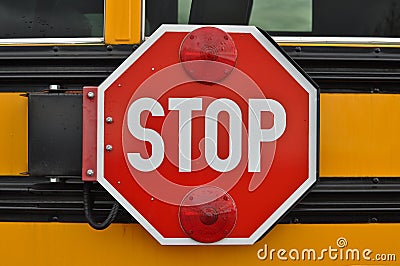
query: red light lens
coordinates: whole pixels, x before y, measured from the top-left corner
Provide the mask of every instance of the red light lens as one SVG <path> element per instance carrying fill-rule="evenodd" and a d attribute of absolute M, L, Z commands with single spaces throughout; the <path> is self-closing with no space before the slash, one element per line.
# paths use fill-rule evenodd
<path fill-rule="evenodd" d="M 179 209 L 179 218 L 180 224 L 184 232 L 191 238 L 199 242 L 206 243 L 211 243 L 216 242 L 228 236 L 233 229 L 236 223 L 237 211 L 234 201 L 230 195 L 221 189 L 216 187 L 199 187 L 189 192 L 184 198 Z"/>
<path fill-rule="evenodd" d="M 230 35 L 222 30 L 214 27 L 202 27 L 190 32 L 184 39 L 181 45 L 180 52 L 180 58 L 181 62 L 192 62 L 183 65 L 187 73 L 194 79 L 200 81 L 217 82 L 227 77 L 236 65 L 237 57 L 237 50 L 234 42 Z"/>

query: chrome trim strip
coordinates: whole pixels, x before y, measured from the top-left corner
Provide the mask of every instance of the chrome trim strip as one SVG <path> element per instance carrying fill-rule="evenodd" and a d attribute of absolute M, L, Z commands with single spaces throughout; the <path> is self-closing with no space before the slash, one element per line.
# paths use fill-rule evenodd
<path fill-rule="evenodd" d="M 290 37 L 292 36 L 271 36 L 275 41 L 279 43 L 307 43 L 330 44 L 371 44 L 400 45 L 400 38 L 378 37 L 310 37 L 306 36 L 302 37 L 296 36 Z"/>
<path fill-rule="evenodd" d="M 146 15 L 145 10 L 146 12 L 145 0 L 141 0 L 141 7 L 142 5 L 141 12 L 141 25 L 142 23 L 141 28 L 141 42 L 145 40 L 146 36 L 145 35 L 145 13 Z"/>
<path fill-rule="evenodd" d="M 400 45 L 400 38 L 372 37 L 304 37 L 292 36 L 271 36 L 275 41 L 279 43 L 305 43 L 332 44 L 375 44 L 396 45 Z M 104 43 L 104 37 L 83 37 L 81 38 L 27 38 L 5 39 L 0 39 L 0 45 L 21 44 L 95 44 Z M 142 21 L 142 34 L 144 35 L 144 24 Z M 145 37 L 141 40 L 145 40 L 149 37 Z"/>
<path fill-rule="evenodd" d="M 22 44 L 95 44 L 104 43 L 104 37 L 84 37 L 82 38 L 27 38 L 5 39 L 0 39 L 0 45 Z"/>

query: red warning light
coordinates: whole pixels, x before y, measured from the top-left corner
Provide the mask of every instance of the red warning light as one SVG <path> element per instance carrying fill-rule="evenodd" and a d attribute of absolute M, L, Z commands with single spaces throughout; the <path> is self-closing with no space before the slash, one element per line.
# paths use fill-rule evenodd
<path fill-rule="evenodd" d="M 199 187 L 189 192 L 184 198 L 179 209 L 179 218 L 180 224 L 184 232 L 191 238 L 199 242 L 206 243 L 211 243 L 219 241 L 228 236 L 235 226 L 237 215 L 236 205 L 232 197 L 227 193 L 221 189 L 216 187 Z"/>
<path fill-rule="evenodd" d="M 184 64 L 184 67 L 187 73 L 195 80 L 204 80 L 217 82 L 228 76 L 236 65 L 237 57 L 237 50 L 234 42 L 231 36 L 223 30 L 213 27 L 202 27 L 190 32 L 184 39 L 181 44 L 180 51 L 180 58 L 181 62 L 193 62 L 193 64 L 189 63 Z"/>

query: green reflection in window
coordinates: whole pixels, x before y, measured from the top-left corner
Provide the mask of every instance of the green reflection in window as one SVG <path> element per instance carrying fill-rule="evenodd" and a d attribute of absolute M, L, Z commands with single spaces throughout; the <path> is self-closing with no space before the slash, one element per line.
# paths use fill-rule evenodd
<path fill-rule="evenodd" d="M 297 32 L 312 32 L 312 0 L 291 0 L 287 1 L 277 0 L 254 0 L 251 14 L 249 24 L 257 26 L 267 31 L 290 32 L 292 31 Z"/>
<path fill-rule="evenodd" d="M 191 4 L 192 1 L 190 0 L 178 0 L 178 24 L 188 24 L 190 14 Z"/>
<path fill-rule="evenodd" d="M 253 4 L 251 12 L 249 24 L 257 26 L 267 31 L 288 32 L 312 32 L 312 0 L 288 0 L 284 1 L 280 0 L 253 0 Z M 190 11 L 192 0 L 178 0 L 178 24 L 187 24 L 189 20 Z"/>

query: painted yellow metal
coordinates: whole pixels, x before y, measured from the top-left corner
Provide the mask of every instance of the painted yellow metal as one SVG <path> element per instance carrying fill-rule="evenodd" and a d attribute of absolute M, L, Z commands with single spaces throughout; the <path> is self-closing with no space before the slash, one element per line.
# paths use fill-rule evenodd
<path fill-rule="evenodd" d="M 142 5 L 141 0 L 120 0 L 116 1 L 106 1 L 105 22 L 105 42 L 108 44 L 135 44 L 140 43 L 142 34 Z"/>
<path fill-rule="evenodd" d="M 28 149 L 27 140 L 27 119 L 27 98 L 20 96 L 20 93 L 0 93 L 0 148 L 0 175 L 18 175 L 23 172 L 27 172 Z"/>
<path fill-rule="evenodd" d="M 2 265 L 60 266 L 81 265 L 145 265 L 182 266 L 190 265 L 194 266 L 215 265 L 223 266 L 250 265 L 373 265 L 397 265 L 400 258 L 398 247 L 398 240 L 400 236 L 400 224 L 366 224 L 278 225 L 263 239 L 251 246 L 160 246 L 139 224 L 115 224 L 103 231 L 95 231 L 85 224 L 57 223 L 0 223 L 0 255 L 2 259 Z"/>
<path fill-rule="evenodd" d="M 392 94 L 321 94 L 321 116 L 320 121 L 321 125 L 320 144 L 320 175 L 323 177 L 349 177 L 382 176 L 387 177 L 396 176 L 400 176 L 400 95 Z"/>

